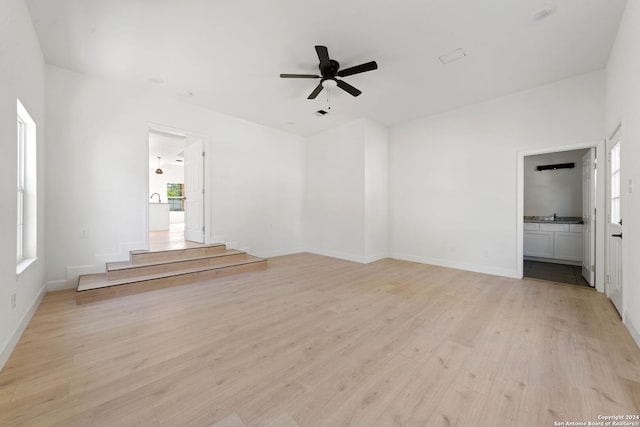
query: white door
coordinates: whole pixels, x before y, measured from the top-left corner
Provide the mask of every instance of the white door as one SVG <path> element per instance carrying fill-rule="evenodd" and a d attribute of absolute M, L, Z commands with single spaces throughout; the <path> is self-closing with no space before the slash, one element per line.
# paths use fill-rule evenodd
<path fill-rule="evenodd" d="M 582 211 L 583 229 L 582 256 L 582 275 L 592 288 L 595 286 L 594 278 L 595 268 L 595 171 L 595 148 L 591 148 L 583 157 L 582 161 L 583 165 L 582 199 L 583 203 Z"/>
<path fill-rule="evenodd" d="M 202 140 L 191 140 L 188 138 L 186 144 L 184 155 L 185 204 L 185 240 L 204 243 L 204 145 Z"/>
<path fill-rule="evenodd" d="M 606 276 L 607 284 L 606 288 L 607 294 L 621 315 L 622 315 L 623 300 L 622 277 L 622 226 L 623 222 L 621 216 L 622 209 L 621 172 L 621 164 L 620 159 L 621 143 L 618 131 L 607 143 L 608 158 L 607 189 L 607 259 Z"/>

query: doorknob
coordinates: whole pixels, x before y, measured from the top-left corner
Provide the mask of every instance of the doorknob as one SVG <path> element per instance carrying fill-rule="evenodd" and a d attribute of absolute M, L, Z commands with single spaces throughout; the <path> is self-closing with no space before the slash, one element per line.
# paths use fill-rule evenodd
<path fill-rule="evenodd" d="M 622 239 L 622 233 L 618 234 L 614 234 L 610 236 L 614 237 L 618 237 Z"/>

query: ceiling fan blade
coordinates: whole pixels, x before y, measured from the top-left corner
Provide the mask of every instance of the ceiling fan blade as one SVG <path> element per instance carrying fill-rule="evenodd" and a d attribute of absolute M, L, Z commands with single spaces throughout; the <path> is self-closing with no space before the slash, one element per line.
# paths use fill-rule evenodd
<path fill-rule="evenodd" d="M 313 91 L 308 97 L 307 99 L 315 99 L 318 95 L 323 89 L 322 81 Z"/>
<path fill-rule="evenodd" d="M 317 78 L 321 78 L 321 76 L 308 74 L 280 74 L 280 77 L 283 78 L 312 78 L 316 79 Z"/>
<path fill-rule="evenodd" d="M 337 82 L 337 86 L 355 97 L 359 96 L 362 92 L 356 88 L 345 82 L 341 80 L 336 80 Z"/>
<path fill-rule="evenodd" d="M 329 57 L 328 50 L 326 46 L 315 46 L 315 49 L 317 53 L 318 57 L 320 61 L 320 67 L 321 69 L 330 68 L 331 66 L 330 58 Z"/>
<path fill-rule="evenodd" d="M 374 70 L 378 68 L 377 64 L 374 60 L 370 62 L 366 63 L 338 71 L 337 76 L 343 77 L 364 72 Z"/>

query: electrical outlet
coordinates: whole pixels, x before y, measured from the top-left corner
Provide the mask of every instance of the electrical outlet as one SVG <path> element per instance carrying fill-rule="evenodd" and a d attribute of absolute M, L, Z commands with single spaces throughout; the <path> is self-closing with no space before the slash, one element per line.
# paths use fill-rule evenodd
<path fill-rule="evenodd" d="M 16 295 L 17 294 L 13 293 L 11 295 L 11 308 L 13 311 L 16 307 Z"/>

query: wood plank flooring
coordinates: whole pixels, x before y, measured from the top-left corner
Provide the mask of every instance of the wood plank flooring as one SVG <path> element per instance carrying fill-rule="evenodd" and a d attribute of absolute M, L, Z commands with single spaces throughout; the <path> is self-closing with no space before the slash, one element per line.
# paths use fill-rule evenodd
<path fill-rule="evenodd" d="M 640 352 L 604 295 L 588 289 L 529 280 L 522 281 L 395 260 L 384 260 L 365 265 L 309 254 L 270 258 L 270 269 L 76 307 L 73 292 L 48 293 L 0 376 L 0 426 L 205 426 L 209 427 L 464 426 L 551 426 L 560 421 L 596 421 L 599 415 L 640 414 Z"/>

